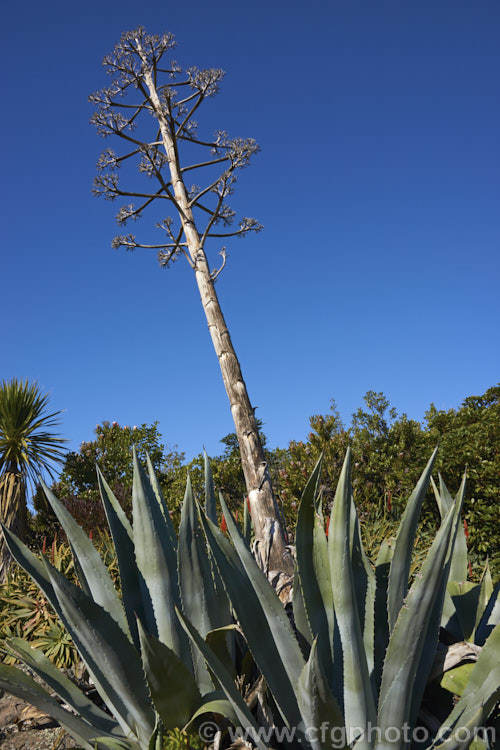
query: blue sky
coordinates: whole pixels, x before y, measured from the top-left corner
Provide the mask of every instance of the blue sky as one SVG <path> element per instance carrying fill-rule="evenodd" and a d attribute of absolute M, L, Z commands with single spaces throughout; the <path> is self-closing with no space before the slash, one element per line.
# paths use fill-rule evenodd
<path fill-rule="evenodd" d="M 466 396 L 481 393 L 499 380 L 500 102 L 499 0 L 273 0 L 191 0 L 190 4 L 163 0 L 49 1 L 43 4 L 30 0 L 2 6 L 2 240 L 3 341 L 0 376 L 38 379 L 56 409 L 65 409 L 61 431 L 72 449 L 92 437 L 95 425 L 105 419 L 131 425 L 158 420 L 165 440 L 192 457 L 205 445 L 210 454 L 220 453 L 220 437 L 233 430 L 230 412 L 193 277 L 186 263 L 162 272 L 152 255 L 111 250 L 117 206 L 90 194 L 98 154 L 107 145 L 88 123 L 92 111 L 86 96 L 109 82 L 100 63 L 124 30 L 143 24 L 151 33 L 174 32 L 178 42 L 176 57 L 181 64 L 223 68 L 227 73 L 221 94 L 199 112 L 200 132 L 223 128 L 231 134 L 257 139 L 262 151 L 240 176 L 233 206 L 265 224 L 261 234 L 228 243 L 229 260 L 216 285 L 251 396 L 272 447 L 307 435 L 309 415 L 327 411 L 333 397 L 347 422 L 368 389 L 384 391 L 397 410 L 419 420 L 432 400 L 440 408 L 457 407 Z M 133 231 L 146 231 L 156 218 L 146 214 Z"/>

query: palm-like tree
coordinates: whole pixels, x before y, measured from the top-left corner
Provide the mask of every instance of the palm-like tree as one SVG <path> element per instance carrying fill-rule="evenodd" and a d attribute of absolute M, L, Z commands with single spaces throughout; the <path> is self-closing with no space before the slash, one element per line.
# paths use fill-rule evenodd
<path fill-rule="evenodd" d="M 27 514 L 26 493 L 28 485 L 35 486 L 39 475 L 45 471 L 52 477 L 54 463 L 59 463 L 64 455 L 63 448 L 65 440 L 51 430 L 61 422 L 55 417 L 62 412 L 47 413 L 47 407 L 49 398 L 48 394 L 43 394 L 37 383 L 14 379 L 8 382 L 2 381 L 0 385 L 0 520 L 21 539 L 25 539 L 27 531 Z M 0 581 L 4 580 L 10 561 L 10 555 L 3 539 L 0 539 Z"/>

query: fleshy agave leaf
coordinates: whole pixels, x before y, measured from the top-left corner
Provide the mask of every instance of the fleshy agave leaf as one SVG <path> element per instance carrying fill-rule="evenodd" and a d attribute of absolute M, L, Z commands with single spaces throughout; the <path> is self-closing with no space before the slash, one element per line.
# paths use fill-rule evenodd
<path fill-rule="evenodd" d="M 339 744 L 337 734 L 345 740 L 345 730 L 343 718 L 338 705 L 331 692 L 322 671 L 317 646 L 316 639 L 312 646 L 309 658 L 299 678 L 298 693 L 299 706 L 304 724 L 307 729 L 307 737 L 313 750 L 328 750 L 346 747 L 346 745 Z"/>
<path fill-rule="evenodd" d="M 186 665 L 192 664 L 188 641 L 175 615 L 175 607 L 180 605 L 180 595 L 177 574 L 177 559 L 176 550 L 172 545 L 167 523 L 153 488 L 138 460 L 135 448 L 133 454 L 134 467 L 133 490 L 133 530 L 136 562 L 150 595 L 157 627 L 158 639 L 176 653 Z"/>
<path fill-rule="evenodd" d="M 444 673 L 440 681 L 441 687 L 456 695 L 461 696 L 470 677 L 475 664 L 472 662 L 467 662 L 445 672 Z"/>
<path fill-rule="evenodd" d="M 497 625 L 491 633 L 480 654 L 461 697 L 458 701 L 438 732 L 437 736 L 444 741 L 436 742 L 431 746 L 437 750 L 461 750 L 469 746 L 471 734 L 483 725 L 500 697 L 500 662 L 498 658 L 500 651 L 500 625 Z"/>
<path fill-rule="evenodd" d="M 442 476 L 439 472 L 438 476 L 439 480 L 439 490 L 438 492 L 433 479 L 431 477 L 431 481 L 441 517 L 443 520 L 450 508 L 455 504 L 452 496 L 447 488 Z"/>
<path fill-rule="evenodd" d="M 432 469 L 437 453 L 437 447 L 431 457 L 409 499 L 402 517 L 394 546 L 393 557 L 390 570 L 388 589 L 388 610 L 390 631 L 393 628 L 408 591 L 408 584 L 413 546 L 422 506 L 431 476 Z"/>
<path fill-rule="evenodd" d="M 476 631 L 475 642 L 479 645 L 483 645 L 486 641 L 493 630 L 500 622 L 500 581 L 495 587 L 486 606 Z"/>
<path fill-rule="evenodd" d="M 494 588 L 488 561 L 487 560 L 482 573 L 480 583 L 480 589 L 479 600 L 476 613 L 474 632 L 474 640 L 477 642 L 479 628 L 489 603 L 494 590 Z"/>
<path fill-rule="evenodd" d="M 456 508 L 451 508 L 440 528 L 423 564 L 421 572 L 417 576 L 405 600 L 391 634 L 385 658 L 379 700 L 378 721 L 382 739 L 376 745 L 377 750 L 398 750 L 405 746 L 403 735 L 397 742 L 390 742 L 386 739 L 389 727 L 402 727 L 409 722 L 419 702 L 415 690 L 420 690 L 423 679 L 427 679 L 428 675 L 419 674 L 418 685 L 414 686 L 422 657 L 426 660 L 429 654 L 424 653 L 424 645 L 430 653 L 429 672 L 432 666 L 432 660 L 438 640 L 438 628 L 444 594 L 449 568 L 450 542 L 455 529 L 460 506 L 458 502 Z M 434 632 L 430 633 L 430 622 L 434 628 Z"/>
<path fill-rule="evenodd" d="M 73 713 L 63 708 L 59 702 L 30 677 L 17 668 L 0 663 L 0 688 L 35 706 L 48 714 L 58 721 L 63 728 L 86 750 L 94 750 L 96 738 L 100 736 L 101 732 Z"/>
<path fill-rule="evenodd" d="M 293 616 L 296 633 L 299 644 L 306 658 L 309 654 L 313 639 L 305 609 L 303 593 L 298 574 L 298 569 L 295 565 L 292 593 L 293 601 Z"/>
<path fill-rule="evenodd" d="M 377 556 L 375 568 L 375 574 L 376 586 L 374 606 L 374 653 L 372 681 L 375 696 L 379 694 L 384 658 L 389 640 L 389 626 L 387 604 L 387 595 L 390 566 L 393 554 L 393 547 L 390 540 L 386 539 L 382 543 Z"/>
<path fill-rule="evenodd" d="M 454 549 L 460 525 L 461 510 L 465 493 L 466 479 L 465 472 L 453 506 L 448 510 L 453 516 L 452 526 L 447 554 L 443 565 L 441 579 L 436 595 L 434 604 L 428 616 L 427 629 L 421 649 L 421 655 L 418 661 L 416 673 L 414 678 L 411 701 L 410 723 L 412 727 L 416 722 L 424 694 L 432 669 L 437 646 L 440 623 L 442 619 L 444 605 L 447 597 L 447 587 L 454 553 Z"/>
<path fill-rule="evenodd" d="M 230 600 L 254 658 L 265 678 L 281 712 L 284 721 L 296 726 L 300 721 L 300 717 L 295 690 L 301 672 L 305 662 L 285 611 L 281 602 L 249 550 L 229 509 L 221 496 L 223 511 L 234 546 L 205 515 L 200 517 L 211 552 L 215 560 Z"/>
<path fill-rule="evenodd" d="M 203 638 L 210 631 L 232 623 L 229 603 L 223 591 L 216 589 L 211 563 L 203 531 L 199 522 L 190 477 L 188 476 L 179 529 L 178 560 L 178 574 L 183 611 Z M 204 657 L 196 650 L 193 656 L 195 672 L 201 692 L 206 693 L 213 689 L 212 681 L 205 665 Z"/>
<path fill-rule="evenodd" d="M 201 702 L 201 694 L 195 679 L 187 667 L 172 650 L 155 638 L 147 634 L 139 621 L 138 625 L 140 637 L 143 665 L 153 702 L 166 730 L 186 725 Z"/>
<path fill-rule="evenodd" d="M 227 524 L 229 534 L 247 578 L 247 591 L 252 590 L 261 604 L 267 623 L 267 629 L 276 646 L 286 673 L 292 686 L 296 686 L 305 661 L 287 614 L 275 590 L 271 585 L 249 549 L 233 516 L 222 495 L 220 495 L 220 501 Z M 262 672 L 265 673 L 259 662 L 256 649 L 261 647 L 258 641 L 262 641 L 263 631 L 250 641 L 247 627 L 256 623 L 250 619 L 244 632 L 251 651 Z M 231 601 L 238 616 L 238 620 L 243 624 L 233 597 L 229 594 Z M 288 715 L 293 724 L 295 711 Z M 271 675 L 267 674 L 266 679 L 270 685 Z M 226 586 L 227 580 L 223 576 L 223 581 Z M 295 695 L 294 708 L 297 704 Z M 284 692 L 282 684 L 280 692 Z"/>
<path fill-rule="evenodd" d="M 92 746 L 93 750 L 108 750 L 142 750 L 139 744 L 133 740 L 117 738 L 99 737 L 94 742 Z"/>
<path fill-rule="evenodd" d="M 6 641 L 7 646 L 13 651 L 22 662 L 28 666 L 67 704 L 73 708 L 95 731 L 94 736 L 123 734 L 118 723 L 110 716 L 103 711 L 92 701 L 60 670 L 40 651 L 31 647 L 27 641 L 19 638 L 11 638 Z"/>
<path fill-rule="evenodd" d="M 123 608 L 108 570 L 92 542 L 63 505 L 42 481 L 42 486 L 46 496 L 56 516 L 63 527 L 85 579 L 86 583 L 94 601 L 105 609 L 113 618 L 124 632 L 130 637 L 130 632 Z"/>
<path fill-rule="evenodd" d="M 232 707 L 237 718 L 239 726 L 243 727 L 248 730 L 254 730 L 254 740 L 256 745 L 262 750 L 268 750 L 266 745 L 261 738 L 258 727 L 243 698 L 239 692 L 231 674 L 227 670 L 224 665 L 218 658 L 183 614 L 177 609 L 177 614 L 186 632 L 203 655 L 209 668 L 213 672 Z M 208 524 L 213 523 L 207 520 Z"/>
<path fill-rule="evenodd" d="M 52 584 L 67 625 L 68 630 L 99 692 L 119 722 L 125 734 L 131 733 L 143 740 L 149 738 L 154 728 L 154 715 L 152 711 L 146 686 L 140 656 L 116 622 L 105 609 L 93 601 L 80 589 L 61 575 L 57 576 L 52 570 L 48 569 Z"/>
<path fill-rule="evenodd" d="M 162 750 L 163 746 L 163 739 L 162 724 L 160 720 L 157 721 L 155 728 L 149 740 L 147 750 Z"/>
<path fill-rule="evenodd" d="M 467 542 L 464 528 L 462 527 L 457 530 L 457 537 L 455 543 L 454 552 L 451 564 L 450 577 L 450 582 L 466 582 L 468 573 L 467 550 Z M 437 504 L 440 512 L 441 519 L 443 520 L 449 508 L 453 506 L 454 502 L 452 497 L 447 488 L 441 475 L 439 474 L 440 489 L 438 490 L 432 479 L 432 485 Z"/>
<path fill-rule="evenodd" d="M 318 648 L 322 665 L 329 683 L 332 679 L 333 667 L 333 638 L 335 621 L 327 539 L 323 526 L 322 517 L 318 516 L 316 503 L 322 464 L 322 457 L 320 457 L 306 485 L 300 501 L 295 538 L 297 571 L 298 578 L 308 624 L 308 631 L 314 633 L 318 641 Z"/>
<path fill-rule="evenodd" d="M 143 578 L 137 566 L 135 558 L 135 551 L 132 528 L 120 504 L 97 466 L 97 474 L 100 493 L 115 547 L 120 575 L 123 602 L 129 627 L 135 647 L 139 650 L 139 637 L 137 627 L 137 617 L 156 635 L 156 624 L 149 595 Z"/>
<path fill-rule="evenodd" d="M 376 680 L 373 674 L 375 663 L 375 619 L 374 612 L 376 593 L 376 578 L 375 573 L 365 553 L 362 540 L 358 516 L 352 495 L 351 494 L 350 511 L 350 546 L 352 570 L 358 611 L 363 634 L 363 640 L 368 669 L 372 680 L 372 686 L 375 687 Z"/>
<path fill-rule="evenodd" d="M 201 716 L 207 713 L 213 713 L 227 718 L 234 726 L 238 726 L 239 720 L 231 702 L 225 696 L 224 691 L 219 690 L 204 696 L 202 704 L 193 714 L 189 723 L 185 728 L 187 730 L 194 726 L 195 721 Z"/>
<path fill-rule="evenodd" d="M 343 651 L 344 689 L 344 709 L 345 723 L 349 741 L 354 731 L 363 733 L 356 746 L 362 749 L 371 747 L 368 737 L 368 725 L 375 726 L 376 714 L 374 698 L 370 681 L 357 603 L 354 577 L 351 559 L 350 540 L 351 487 L 350 478 L 350 449 L 348 449 L 334 499 L 329 528 L 329 553 L 332 585 L 335 613 Z"/>
<path fill-rule="evenodd" d="M 472 639 L 476 622 L 477 611 L 479 606 L 481 590 L 481 585 L 473 583 L 469 581 L 461 582 L 450 580 L 447 587 L 447 592 L 451 599 L 454 610 L 454 614 L 450 620 L 446 623 L 446 629 L 458 637 L 459 640 L 469 641 Z"/>
<path fill-rule="evenodd" d="M 235 662 L 234 653 L 234 634 L 240 631 L 238 625 L 233 623 L 210 631 L 206 634 L 205 641 L 219 659 L 226 667 L 228 672 L 232 673 L 235 680 L 238 676 Z"/>
<path fill-rule="evenodd" d="M 148 476 L 153 490 L 163 514 L 165 520 L 165 524 L 169 539 L 172 546 L 176 551 L 177 547 L 177 538 L 174 526 L 168 508 L 150 458 L 149 454 L 146 454 Z"/>

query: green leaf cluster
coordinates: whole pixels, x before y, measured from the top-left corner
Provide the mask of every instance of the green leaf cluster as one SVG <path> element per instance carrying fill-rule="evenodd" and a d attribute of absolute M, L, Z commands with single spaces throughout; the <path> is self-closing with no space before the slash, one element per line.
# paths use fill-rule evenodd
<path fill-rule="evenodd" d="M 465 748 L 463 731 L 474 732 L 484 725 L 500 697 L 500 627 L 499 586 L 494 588 L 487 568 L 479 585 L 467 585 L 467 552 L 461 518 L 466 478 L 453 498 L 443 481 L 433 487 L 442 521 L 420 569 L 412 576 L 412 558 L 419 520 L 436 456 L 435 450 L 407 503 L 395 538 L 384 541 L 374 566 L 365 553 L 351 479 L 351 452 L 347 451 L 327 524 L 321 500 L 321 459 L 316 465 L 301 499 L 296 532 L 296 569 L 290 613 L 253 556 L 246 530 L 242 531 L 221 494 L 220 501 L 228 536 L 218 526 L 213 479 L 207 459 L 205 466 L 205 508 L 198 506 L 188 477 L 177 536 L 150 460 L 146 472 L 134 456 L 132 525 L 100 471 L 98 479 L 117 558 L 121 588 L 120 598 L 107 568 L 90 539 L 46 486 L 47 497 L 70 542 L 78 585 L 45 559 L 39 559 L 6 528 L 2 529 L 13 555 L 40 587 L 70 634 L 108 711 L 96 706 L 43 655 L 19 637 L 7 640 L 11 652 L 31 667 L 58 696 L 61 702 L 15 667 L 0 664 L 0 686 L 52 714 L 84 747 L 150 748 L 160 741 L 162 731 L 195 726 L 206 713 L 215 718 L 222 737 L 230 724 L 261 750 L 271 747 L 325 749 L 342 746 L 371 750 L 406 750 L 415 726 L 428 732 L 423 748 Z M 449 647 L 459 639 L 474 638 L 475 660 L 464 676 L 440 664 L 440 633 Z M 450 705 L 450 683 L 454 678 L 461 685 Z M 474 748 L 491 750 L 487 739 L 474 741 Z M 428 702 L 429 688 L 438 698 Z"/>
<path fill-rule="evenodd" d="M 500 577 L 500 546 L 497 532 L 500 515 L 500 386 L 494 386 L 480 396 L 468 397 L 458 409 L 440 410 L 431 405 L 422 424 L 404 415 L 398 416 L 383 394 L 370 391 L 366 394 L 364 407 L 357 410 L 348 428 L 343 425 L 334 402 L 328 414 L 310 417 L 311 430 L 306 441 L 292 441 L 287 449 L 279 452 L 275 484 L 283 500 L 287 519 L 294 523 L 305 476 L 309 475 L 319 457 L 323 455 L 322 493 L 328 508 L 332 503 L 347 446 L 351 446 L 353 492 L 360 516 L 360 521 L 367 536 L 378 537 L 377 528 L 395 529 L 413 487 L 418 479 L 417 467 L 423 464 L 435 445 L 441 445 L 434 468 L 443 475 L 453 494 L 458 491 L 457 478 L 467 465 L 468 478 L 464 504 L 464 513 L 468 528 L 468 542 L 470 557 L 476 577 L 480 576 L 484 561 L 488 556 L 494 579 Z M 432 493 L 428 492 L 423 505 L 420 543 L 433 536 L 440 520 Z"/>

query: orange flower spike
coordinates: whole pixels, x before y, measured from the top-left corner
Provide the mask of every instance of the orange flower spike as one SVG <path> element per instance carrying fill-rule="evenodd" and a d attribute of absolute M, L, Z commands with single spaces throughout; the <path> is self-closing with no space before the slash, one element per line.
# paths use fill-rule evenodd
<path fill-rule="evenodd" d="M 224 515 L 222 515 L 221 523 L 220 524 L 220 528 L 223 533 L 226 533 L 227 529 L 227 523 L 225 519 Z"/>

